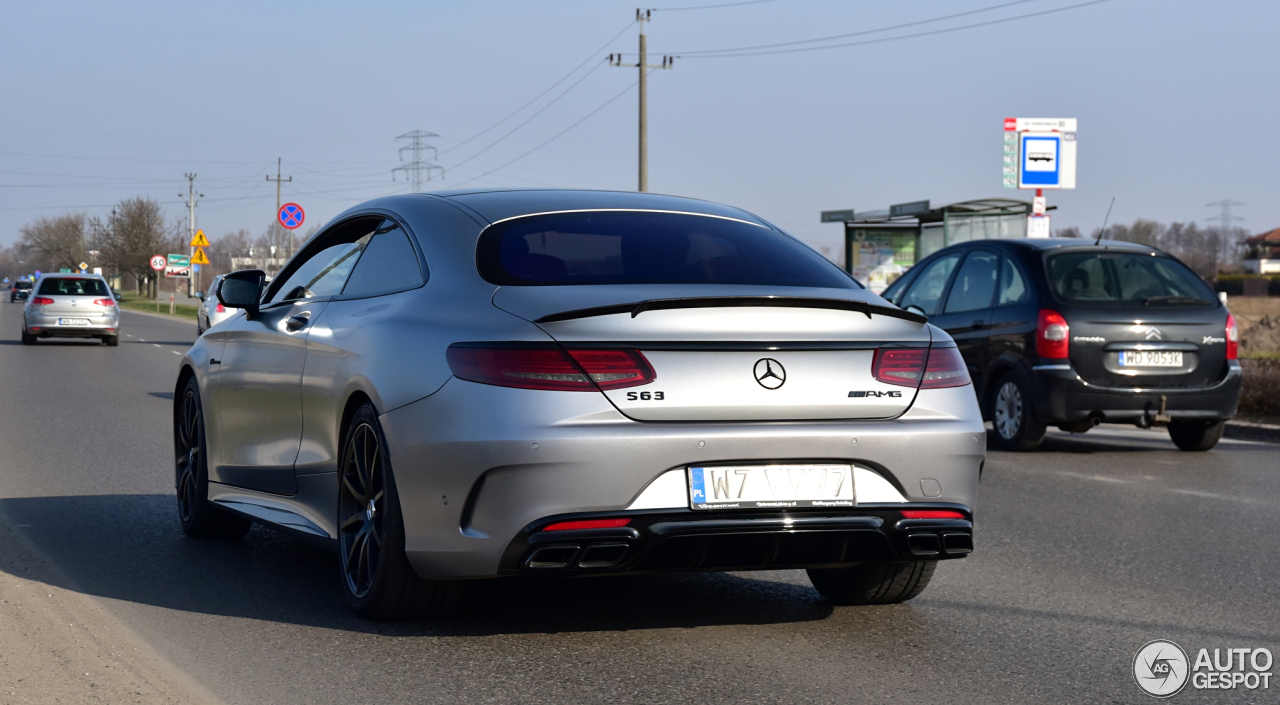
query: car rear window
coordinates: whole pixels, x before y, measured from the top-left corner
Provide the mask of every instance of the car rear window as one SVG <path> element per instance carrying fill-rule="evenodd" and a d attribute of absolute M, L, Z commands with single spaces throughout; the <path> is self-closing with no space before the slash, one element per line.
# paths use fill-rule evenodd
<path fill-rule="evenodd" d="M 851 289 L 860 286 L 839 268 L 803 244 L 768 227 L 726 218 L 687 214 L 634 211 L 593 211 L 530 216 L 502 222 L 488 228 L 478 242 L 477 263 L 481 274 L 488 282 L 504 285 L 713 284 L 817 287 Z"/>
<path fill-rule="evenodd" d="M 1093 251 L 1053 254 L 1047 260 L 1050 287 L 1055 297 L 1063 303 L 1109 306 L 1217 305 L 1216 295 L 1197 275 L 1180 262 L 1171 258 L 1148 254 Z"/>
<path fill-rule="evenodd" d="M 54 295 L 69 296 L 108 296 L 109 294 L 106 284 L 102 280 L 94 279 L 62 278 L 50 278 L 43 281 L 40 288 L 39 295 L 46 296 Z"/>
<path fill-rule="evenodd" d="M 15 285 L 17 289 L 31 289 L 33 285 L 31 282 L 23 281 L 21 282 L 17 282 Z"/>

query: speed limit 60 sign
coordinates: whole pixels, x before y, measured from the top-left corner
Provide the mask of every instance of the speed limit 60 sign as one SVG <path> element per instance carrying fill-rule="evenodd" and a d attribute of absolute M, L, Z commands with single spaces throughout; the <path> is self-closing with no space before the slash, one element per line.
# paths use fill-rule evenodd
<path fill-rule="evenodd" d="M 167 258 L 163 255 L 153 255 L 150 259 L 150 267 L 156 271 L 163 271 L 166 267 L 168 263 Z"/>

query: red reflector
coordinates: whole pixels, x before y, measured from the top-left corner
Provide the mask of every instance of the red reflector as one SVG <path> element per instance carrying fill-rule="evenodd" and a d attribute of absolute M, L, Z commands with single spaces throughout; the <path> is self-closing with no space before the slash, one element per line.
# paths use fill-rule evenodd
<path fill-rule="evenodd" d="M 1237 326 L 1233 315 L 1228 313 L 1225 330 L 1226 346 L 1226 360 L 1233 360 L 1238 359 L 1238 343 L 1239 339 Z"/>
<path fill-rule="evenodd" d="M 964 515 L 958 511 L 946 510 L 902 510 L 903 517 L 909 519 L 965 519 Z"/>
<path fill-rule="evenodd" d="M 614 349 L 592 350 L 572 349 L 567 352 L 602 390 L 613 389 L 643 385 L 653 381 L 656 376 L 651 366 L 640 351 L 632 349 Z"/>
<path fill-rule="evenodd" d="M 891 348 L 876 349 L 873 359 L 872 372 L 875 379 L 888 384 L 917 388 L 923 375 L 929 352 L 926 348 L 895 349 Z"/>
<path fill-rule="evenodd" d="M 447 350 L 448 365 L 457 377 L 471 381 L 500 386 L 533 389 L 567 391 L 596 391 L 600 389 L 614 389 L 646 384 L 654 380 L 656 376 L 651 366 L 639 351 L 632 349 L 578 350 L 566 351 L 554 346 L 522 347 L 505 345 L 455 344 Z"/>
<path fill-rule="evenodd" d="M 31 305 L 46 305 L 53 304 L 54 300 L 50 298 L 42 297 L 37 297 L 31 300 Z"/>
<path fill-rule="evenodd" d="M 602 519 L 598 520 L 588 520 L 561 522 L 550 525 L 544 528 L 543 531 L 555 531 L 604 528 L 616 528 L 625 526 L 629 524 L 630 519 Z"/>
<path fill-rule="evenodd" d="M 93 301 L 94 305 L 103 306 L 114 306 L 115 302 L 111 299 L 98 299 Z"/>
<path fill-rule="evenodd" d="M 1069 327 L 1065 319 L 1060 313 L 1050 310 L 1039 310 L 1036 338 L 1036 350 L 1038 355 L 1043 358 L 1056 359 L 1064 359 L 1069 357 Z"/>

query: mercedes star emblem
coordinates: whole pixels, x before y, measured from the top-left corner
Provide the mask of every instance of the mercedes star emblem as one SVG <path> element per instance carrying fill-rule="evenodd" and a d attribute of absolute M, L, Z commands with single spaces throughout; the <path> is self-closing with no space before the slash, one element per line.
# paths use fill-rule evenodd
<path fill-rule="evenodd" d="M 786 375 L 784 367 L 776 360 L 769 358 L 763 358 L 755 363 L 754 370 L 755 379 L 762 387 L 772 390 L 780 388 L 785 383 Z"/>

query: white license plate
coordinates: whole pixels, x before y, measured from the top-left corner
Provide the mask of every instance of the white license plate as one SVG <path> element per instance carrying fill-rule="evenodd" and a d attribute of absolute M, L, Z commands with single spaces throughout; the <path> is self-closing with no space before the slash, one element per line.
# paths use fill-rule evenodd
<path fill-rule="evenodd" d="M 728 509 L 784 509 L 798 507 L 854 507 L 856 498 L 851 465 L 769 465 L 763 466 L 689 467 L 690 504 L 694 510 Z"/>
<path fill-rule="evenodd" d="M 1119 351 L 1119 365 L 1125 367 L 1183 367 L 1183 353 L 1179 351 Z"/>
<path fill-rule="evenodd" d="M 89 319 L 77 318 L 58 318 L 58 325 L 89 325 L 90 323 Z"/>

